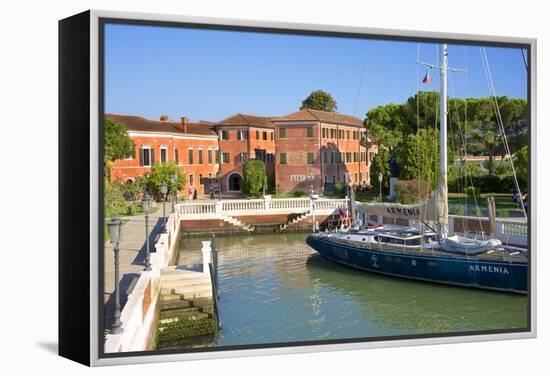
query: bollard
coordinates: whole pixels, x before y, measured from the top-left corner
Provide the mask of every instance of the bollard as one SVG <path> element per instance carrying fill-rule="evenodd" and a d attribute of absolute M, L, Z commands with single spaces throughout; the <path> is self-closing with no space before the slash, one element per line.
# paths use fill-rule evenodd
<path fill-rule="evenodd" d="M 209 264 L 211 263 L 211 242 L 209 241 L 202 241 L 202 245 L 203 265 L 203 274 L 204 274 L 210 278 Z"/>

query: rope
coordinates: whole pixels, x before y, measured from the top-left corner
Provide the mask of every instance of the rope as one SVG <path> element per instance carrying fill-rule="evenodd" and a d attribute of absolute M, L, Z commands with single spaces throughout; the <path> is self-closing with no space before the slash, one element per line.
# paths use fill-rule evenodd
<path fill-rule="evenodd" d="M 497 122 L 500 129 L 502 138 L 506 153 L 508 155 L 517 191 L 519 194 L 522 205 L 521 205 L 525 220 L 527 221 L 527 215 L 523 201 L 522 196 L 513 161 L 504 127 L 497 98 L 496 93 L 488 60 L 484 46 L 480 47 L 480 51 L 484 65 L 484 69 L 485 77 L 492 95 L 493 99 L 493 106 L 495 110 Z"/>
<path fill-rule="evenodd" d="M 356 96 L 355 102 L 354 104 L 353 115 L 356 116 L 356 112 L 359 98 L 362 86 L 363 78 L 366 66 L 367 59 L 369 47 L 369 44 L 367 44 L 367 48 L 366 48 L 362 66 L 359 83 Z"/>

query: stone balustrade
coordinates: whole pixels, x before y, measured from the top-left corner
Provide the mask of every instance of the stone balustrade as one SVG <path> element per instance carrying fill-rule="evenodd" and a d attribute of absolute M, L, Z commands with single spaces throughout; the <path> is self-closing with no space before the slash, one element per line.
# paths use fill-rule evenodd
<path fill-rule="evenodd" d="M 181 208 L 174 213 L 170 214 L 167 220 L 167 233 L 160 234 L 158 240 L 153 246 L 155 251 L 150 254 L 151 271 L 142 271 L 121 312 L 121 319 L 123 332 L 119 334 L 107 334 L 104 346 L 105 353 L 117 352 L 138 351 L 147 350 L 151 342 L 155 326 L 155 313 L 161 290 L 160 279 L 161 270 L 168 266 L 178 246 L 180 228 Z"/>

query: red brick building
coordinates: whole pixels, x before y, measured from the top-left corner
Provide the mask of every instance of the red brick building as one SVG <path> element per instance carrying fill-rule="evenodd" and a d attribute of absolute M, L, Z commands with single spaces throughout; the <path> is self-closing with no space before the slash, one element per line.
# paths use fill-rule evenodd
<path fill-rule="evenodd" d="M 111 180 L 125 182 L 129 180 L 133 180 L 135 176 L 149 173 L 153 165 L 157 162 L 163 163 L 169 161 L 174 161 L 182 170 L 186 176 L 186 185 L 182 193 L 186 195 L 195 190 L 200 195 L 207 193 L 209 188 L 208 179 L 215 179 L 218 168 L 216 156 L 219 150 L 217 133 L 212 130 L 212 123 L 207 122 L 191 123 L 184 117 L 179 122 L 170 120 L 165 116 L 161 116 L 160 120 L 151 120 L 138 116 L 107 114 L 106 116 L 111 118 L 116 122 L 124 125 L 135 145 L 135 157 L 116 161 L 111 171 Z"/>
<path fill-rule="evenodd" d="M 220 165 L 220 170 L 222 191 L 240 191 L 243 174 L 243 165 L 246 160 L 251 159 L 257 159 L 265 162 L 267 174 L 273 176 L 275 172 L 274 162 L 275 158 L 275 146 L 273 130 L 273 124 L 268 117 L 263 117 L 244 114 L 239 113 L 217 123 L 213 126 L 219 137 L 219 147 L 221 152 Z"/>
<path fill-rule="evenodd" d="M 286 192 L 300 191 L 309 192 L 312 186 L 316 193 L 321 193 L 325 189 L 331 189 L 335 183 L 345 183 L 345 175 L 348 174 L 350 183 L 357 185 L 370 185 L 369 171 L 372 158 L 377 151 L 377 147 L 373 146 L 368 151 L 360 142 L 365 136 L 365 130 L 361 120 L 352 116 L 335 113 L 306 109 L 285 116 L 270 119 L 275 128 L 275 143 L 277 158 L 275 166 L 276 183 Z"/>
<path fill-rule="evenodd" d="M 267 172 L 284 192 L 290 193 L 298 190 L 309 193 L 311 185 L 317 193 L 332 189 L 335 183 L 345 183 L 345 175 L 348 174 L 350 183 L 357 185 L 370 185 L 369 171 L 371 160 L 378 150 L 376 144 L 367 150 L 361 143 L 365 130 L 361 120 L 352 116 L 315 110 L 303 110 L 281 117 L 263 117 L 239 113 L 217 123 L 205 122 L 190 122 L 186 117 L 178 121 L 169 120 L 167 116 L 161 116 L 160 120 L 151 120 L 138 116 L 106 114 L 115 121 L 125 126 L 136 147 L 136 155 L 132 158 L 116 161 L 111 171 L 111 180 L 124 182 L 148 173 L 156 162 L 174 161 L 186 176 L 186 185 L 182 193 L 186 195 L 196 190 L 198 196 L 210 193 L 210 181 L 216 182 L 220 178 L 222 192 L 240 191 L 243 174 L 243 163 L 249 159 L 257 159 L 265 162 Z M 217 182 L 212 188 L 217 189 Z"/>

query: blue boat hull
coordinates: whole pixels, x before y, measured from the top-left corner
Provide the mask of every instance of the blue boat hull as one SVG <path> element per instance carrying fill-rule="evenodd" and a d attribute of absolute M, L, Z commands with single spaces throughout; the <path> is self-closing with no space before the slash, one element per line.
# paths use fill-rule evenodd
<path fill-rule="evenodd" d="M 468 258 L 410 254 L 360 247 L 334 242 L 322 237 L 310 235 L 306 240 L 307 244 L 325 258 L 351 267 L 392 276 L 446 284 L 518 293 L 527 293 L 528 281 L 527 263 L 503 261 L 484 260 Z"/>

